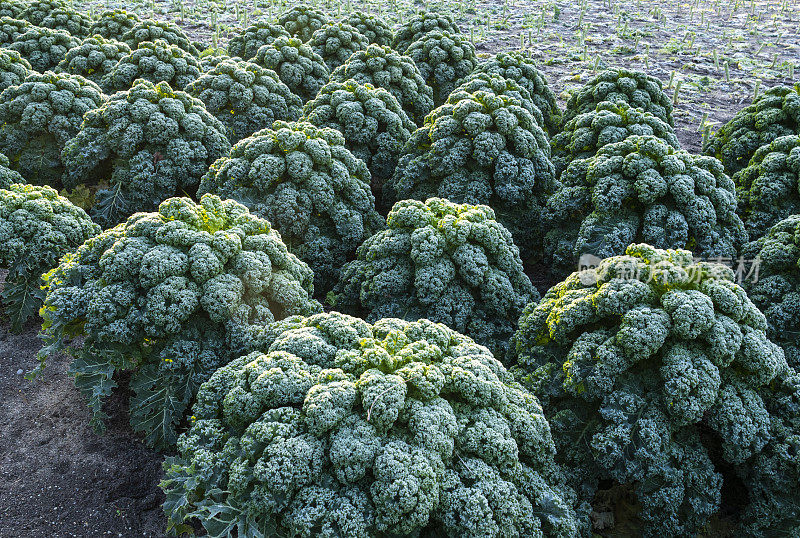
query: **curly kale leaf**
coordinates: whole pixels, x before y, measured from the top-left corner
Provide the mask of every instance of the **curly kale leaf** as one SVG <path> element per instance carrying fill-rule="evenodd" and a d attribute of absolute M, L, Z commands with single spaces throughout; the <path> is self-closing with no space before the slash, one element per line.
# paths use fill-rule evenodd
<path fill-rule="evenodd" d="M 387 46 L 368 45 L 366 50 L 353 53 L 344 65 L 337 68 L 331 73 L 330 81 L 343 83 L 350 79 L 362 84 L 367 84 L 387 90 L 395 97 L 409 117 L 418 125 L 422 124 L 425 117 L 433 108 L 433 91 L 427 84 L 413 60 L 407 56 L 402 56 Z"/>

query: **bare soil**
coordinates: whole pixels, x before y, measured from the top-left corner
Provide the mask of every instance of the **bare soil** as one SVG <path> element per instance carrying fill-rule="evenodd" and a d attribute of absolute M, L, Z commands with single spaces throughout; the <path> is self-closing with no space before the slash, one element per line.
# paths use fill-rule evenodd
<path fill-rule="evenodd" d="M 49 362 L 41 379 L 29 382 L 18 371 L 28 372 L 36 366 L 36 353 L 40 346 L 35 323 L 30 323 L 20 335 L 9 334 L 7 322 L 0 324 L 0 538 L 135 536 L 153 537 L 164 535 L 163 494 L 157 486 L 162 476 L 162 455 L 146 448 L 127 426 L 127 394 L 116 394 L 107 405 L 111 417 L 106 434 L 98 437 L 88 425 L 88 409 L 66 372 L 70 360 L 65 355 Z"/>

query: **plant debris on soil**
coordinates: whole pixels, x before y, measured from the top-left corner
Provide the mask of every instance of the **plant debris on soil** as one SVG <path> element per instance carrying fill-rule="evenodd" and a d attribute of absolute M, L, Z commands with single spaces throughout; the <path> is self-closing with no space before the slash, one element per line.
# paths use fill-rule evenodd
<path fill-rule="evenodd" d="M 703 131 L 714 132 L 757 95 L 774 86 L 798 82 L 795 70 L 800 74 L 800 11 L 796 0 L 443 0 L 434 2 L 418 0 L 349 0 L 339 3 L 328 0 L 305 1 L 337 18 L 355 10 L 375 14 L 396 25 L 429 8 L 452 15 L 462 31 L 474 41 L 479 57 L 487 58 L 498 52 L 525 49 L 537 60 L 563 105 L 569 93 L 583 85 L 603 69 L 619 67 L 641 70 L 660 79 L 675 103 L 675 129 L 685 150 L 700 153 Z M 193 39 L 210 47 L 221 47 L 242 28 L 258 20 L 272 20 L 298 3 L 273 0 L 136 0 L 132 2 L 85 0 L 76 2 L 74 7 L 95 13 L 111 8 L 124 8 L 141 16 L 171 21 L 181 27 Z"/>

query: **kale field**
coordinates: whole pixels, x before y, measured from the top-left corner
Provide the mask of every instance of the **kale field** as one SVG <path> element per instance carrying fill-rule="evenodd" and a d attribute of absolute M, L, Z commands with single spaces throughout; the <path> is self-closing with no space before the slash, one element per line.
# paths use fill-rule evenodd
<path fill-rule="evenodd" d="M 68 536 L 357 537 L 800 537 L 800 7 L 796 0 L 388 0 L 285 2 L 278 0 L 0 0 L 0 538 Z"/>

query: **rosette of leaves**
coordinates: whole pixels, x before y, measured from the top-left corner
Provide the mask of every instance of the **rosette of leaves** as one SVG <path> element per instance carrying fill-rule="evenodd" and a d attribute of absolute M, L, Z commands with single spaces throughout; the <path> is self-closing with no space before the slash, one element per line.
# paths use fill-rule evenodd
<path fill-rule="evenodd" d="M 90 35 L 99 35 L 106 39 L 120 41 L 123 35 L 142 20 L 134 13 L 121 9 L 114 9 L 102 12 L 97 18 L 90 28 Z"/>
<path fill-rule="evenodd" d="M 534 105 L 542 112 L 544 120 L 542 127 L 551 136 L 555 135 L 560 129 L 562 117 L 562 112 L 556 100 L 555 94 L 549 86 L 545 77 L 533 59 L 521 51 L 513 51 L 509 52 L 501 52 L 489 60 L 481 63 L 476 67 L 476 71 L 501 76 L 514 81 L 529 92 Z"/>
<path fill-rule="evenodd" d="M 340 21 L 346 23 L 355 28 L 368 39 L 370 44 L 375 44 L 379 46 L 390 46 L 394 38 L 394 34 L 390 25 L 382 19 L 371 14 L 360 11 L 354 11 Z"/>
<path fill-rule="evenodd" d="M 771 143 L 779 137 L 794 135 L 800 135 L 800 83 L 793 86 L 780 86 L 771 88 L 764 92 L 748 106 L 741 110 L 727 123 L 708 139 L 703 151 L 716 157 L 722 161 L 727 172 L 732 176 L 740 170 L 746 167 L 758 149 Z"/>
<path fill-rule="evenodd" d="M 199 55 L 199 60 L 202 72 L 205 73 L 211 70 L 220 63 L 232 59 L 227 53 L 227 49 L 215 48 L 207 48 Z"/>
<path fill-rule="evenodd" d="M 483 205 L 459 205 L 440 198 L 431 198 L 426 201 L 404 200 L 394 205 L 387 218 L 387 228 L 366 240 L 358 249 L 356 258 L 344 267 L 335 291 L 335 309 L 373 322 L 382 318 L 399 318 L 411 321 L 423 318 L 446 325 L 488 347 L 499 357 L 504 357 L 519 316 L 527 304 L 539 300 L 539 295 L 524 272 L 518 249 L 514 244 L 510 232 L 496 221 L 493 209 Z"/>
<path fill-rule="evenodd" d="M 103 105 L 105 98 L 99 87 L 81 76 L 64 73 L 45 72 L 44 74 L 31 73 L 22 84 L 9 87 L 0 94 L 0 117 L 4 118 L 0 129 L 0 151 L 9 158 L 12 168 L 20 172 L 29 184 L 58 186 L 64 169 L 61 161 L 60 154 L 64 146 L 79 130 L 85 113 Z"/>
<path fill-rule="evenodd" d="M 276 120 L 295 121 L 302 116 L 302 100 L 282 83 L 275 72 L 253 63 L 234 59 L 228 59 L 221 62 L 193 82 L 186 86 L 185 91 L 205 104 L 207 110 L 225 126 L 229 141 L 233 144 L 259 130 L 270 127 Z"/>
<path fill-rule="evenodd" d="M 533 116 L 539 126 L 542 127 L 544 123 L 542 112 L 539 109 L 533 102 L 529 92 L 512 80 L 496 74 L 489 74 L 482 72 L 473 72 L 458 86 L 458 90 L 461 90 L 470 93 L 481 91 L 507 96 L 520 102 L 523 107 Z"/>
<path fill-rule="evenodd" d="M 354 52 L 346 63 L 333 71 L 330 77 L 330 82 L 344 82 L 350 78 L 361 84 L 368 84 L 385 89 L 393 95 L 410 118 L 416 125 L 421 125 L 425 117 L 433 108 L 433 91 L 426 83 L 413 60 L 407 56 L 403 56 L 386 46 L 369 45 L 366 50 Z"/>
<path fill-rule="evenodd" d="M 392 44 L 392 48 L 402 54 L 406 54 L 406 51 L 412 43 L 421 39 L 430 33 L 435 32 L 447 32 L 453 34 L 459 34 L 460 30 L 450 15 L 434 12 L 430 12 L 426 11 L 419 14 L 408 21 L 401 26 L 396 33 Z"/>
<path fill-rule="evenodd" d="M 92 22 L 90 18 L 83 14 L 74 10 L 61 0 L 33 0 L 27 4 L 26 9 L 20 14 L 21 18 L 27 20 L 36 26 L 64 31 L 71 35 L 81 39 L 88 36 Z"/>
<path fill-rule="evenodd" d="M 97 84 L 101 84 L 104 76 L 113 70 L 117 63 L 131 53 L 131 49 L 124 43 L 114 40 L 106 39 L 99 35 L 94 35 L 87 38 L 78 46 L 68 51 L 65 57 L 56 67 L 56 72 L 65 72 L 80 75 Z"/>
<path fill-rule="evenodd" d="M 672 114 L 672 102 L 664 93 L 661 81 L 654 77 L 642 72 L 623 69 L 613 69 L 604 71 L 596 76 L 580 89 L 570 95 L 565 108 L 563 119 L 565 123 L 580 114 L 594 111 L 599 103 L 605 101 L 615 102 L 620 101 L 627 102 L 631 107 L 643 109 L 671 126 L 674 125 Z"/>
<path fill-rule="evenodd" d="M 196 518 L 210 534 L 225 536 L 438 536 L 472 538 L 501 535 L 564 538 L 578 535 L 581 524 L 571 506 L 574 493 L 562 485 L 547 422 L 535 397 L 522 388 L 486 348 L 443 325 L 424 320 L 411 322 L 388 318 L 372 324 L 339 313 L 327 313 L 280 323 L 272 344 L 223 366 L 202 386 L 192 411 L 195 421 L 178 442 L 178 455 L 165 461 L 165 507 L 169 530 L 178 530 L 189 518 Z"/>
<path fill-rule="evenodd" d="M 474 45 L 467 38 L 454 33 L 434 31 L 426 34 L 418 40 L 413 42 L 405 51 L 405 55 L 410 57 L 416 64 L 424 80 L 433 90 L 434 105 L 438 106 L 444 103 L 450 94 L 473 70 L 477 64 Z"/>
<path fill-rule="evenodd" d="M 21 184 L 26 183 L 25 179 L 15 170 L 11 169 L 11 164 L 8 158 L 4 154 L 0 153 L 0 189 L 7 189 L 12 184 L 17 183 Z"/>
<path fill-rule="evenodd" d="M 22 83 L 26 77 L 30 75 L 32 70 L 30 63 L 26 60 L 16 51 L 3 48 L 0 48 L 0 92 L 6 88 L 18 85 Z"/>
<path fill-rule="evenodd" d="M 278 23 L 286 29 L 292 36 L 297 38 L 304 42 L 309 41 L 314 33 L 325 25 L 332 22 L 327 15 L 323 12 L 302 4 L 293 7 L 278 18 Z"/>
<path fill-rule="evenodd" d="M 41 73 L 55 68 L 66 55 L 68 51 L 80 45 L 80 40 L 63 31 L 31 26 L 24 34 L 17 36 L 13 42 L 5 45 L 6 48 L 16 51 L 29 62 L 34 70 Z"/>
<path fill-rule="evenodd" d="M 342 83 L 332 82 L 326 85 L 320 90 L 315 99 L 307 103 L 304 108 L 305 120 L 314 125 L 338 130 L 344 135 L 345 147 L 367 164 L 371 176 L 373 194 L 379 197 L 384 183 L 392 177 L 402 150 L 416 127 L 401 108 L 396 99 L 386 90 L 348 80 Z"/>
<path fill-rule="evenodd" d="M 250 326 L 270 323 L 291 316 L 318 312 L 321 306 L 311 299 L 313 275 L 307 265 L 288 252 L 279 235 L 268 222 L 251 214 L 240 203 L 206 194 L 198 204 L 187 198 L 172 198 L 162 203 L 156 213 L 139 213 L 84 243 L 80 248 L 64 257 L 58 266 L 44 276 L 43 337 L 47 345 L 39 352 L 42 363 L 51 354 L 65 350 L 73 356 L 70 373 L 89 404 L 92 425 L 101 433 L 107 416 L 101 405 L 117 386 L 115 372 L 131 371 L 130 423 L 135 431 L 144 433 L 146 444 L 164 449 L 176 443 L 176 431 L 198 388 L 218 368 L 236 356 L 239 334 Z"/>
<path fill-rule="evenodd" d="M 167 22 L 147 19 L 139 22 L 123 34 L 120 39 L 127 44 L 132 50 L 136 50 L 142 42 L 153 42 L 157 40 L 162 40 L 181 49 L 191 55 L 198 56 L 200 52 L 198 48 L 191 42 L 186 34 L 177 25 Z"/>
<path fill-rule="evenodd" d="M 330 73 L 323 59 L 308 45 L 296 38 L 279 37 L 272 44 L 261 47 L 251 61 L 276 72 L 282 82 L 305 103 L 314 97 L 322 86 L 327 83 Z"/>
<path fill-rule="evenodd" d="M 314 33 L 308 43 L 312 48 L 323 60 L 330 71 L 344 64 L 353 53 L 361 50 L 365 50 L 369 44 L 369 40 L 356 29 L 348 24 L 340 22 L 326 24 Z"/>
<path fill-rule="evenodd" d="M 288 123 L 277 121 L 273 126 L 241 141 L 232 148 L 229 154 L 213 164 L 203 179 L 200 190 L 241 201 L 256 214 L 270 221 L 280 233 L 290 250 L 311 266 L 315 276 L 315 289 L 321 298 L 332 288 L 338 277 L 341 266 L 353 256 L 358 244 L 383 227 L 382 219 L 375 209 L 375 202 L 369 187 L 370 177 L 366 164 L 346 149 L 344 137 L 336 130 L 317 127 L 305 122 Z"/>
<path fill-rule="evenodd" d="M 228 54 L 233 57 L 237 56 L 245 60 L 248 60 L 254 57 L 261 46 L 271 44 L 277 37 L 290 37 L 289 32 L 282 26 L 264 21 L 259 21 L 233 36 L 228 43 L 227 48 Z"/>
<path fill-rule="evenodd" d="M 606 144 L 621 142 L 630 135 L 653 136 L 661 139 L 670 146 L 676 149 L 682 148 L 673 128 L 668 124 L 641 108 L 635 108 L 623 101 L 614 102 L 602 101 L 593 111 L 577 115 L 564 124 L 561 131 L 551 138 L 552 157 L 558 176 L 573 160 L 593 157 Z"/>
<path fill-rule="evenodd" d="M 624 254 L 627 244 L 644 241 L 657 248 L 688 249 L 703 258 L 735 257 L 738 250 L 747 240 L 747 233 L 736 211 L 736 196 L 733 182 L 725 173 L 720 162 L 712 157 L 696 156 L 675 148 L 659 137 L 632 135 L 620 142 L 604 145 L 593 158 L 574 160 L 562 174 L 558 191 L 549 199 L 547 208 L 545 249 L 557 274 L 569 274 L 583 255 L 591 255 L 601 258 Z"/>
<path fill-rule="evenodd" d="M 12 330 L 20 331 L 24 323 L 39 310 L 42 303 L 41 275 L 57 265 L 59 259 L 64 255 L 75 250 L 88 239 L 100 233 L 100 227 L 92 222 L 88 215 L 50 187 L 25 185 L 15 183 L 0 189 L 0 267 L 8 270 L 3 286 L 2 296 L 6 314 L 10 317 Z"/>
<path fill-rule="evenodd" d="M 19 19 L 22 13 L 27 7 L 27 2 L 15 0 L 3 0 L 0 4 L 0 17 L 4 18 Z"/>
<path fill-rule="evenodd" d="M 547 199 L 556 189 L 555 178 L 547 136 L 523 103 L 512 97 L 483 91 L 472 93 L 460 90 L 453 93 L 446 104 L 429 113 L 423 126 L 414 132 L 405 147 L 392 180 L 385 184 L 383 200 L 386 204 L 405 199 L 425 200 L 432 197 L 442 197 L 459 204 L 482 204 L 492 208 L 501 224 L 510 230 L 524 258 L 540 254 L 542 236 L 541 229 L 541 213 Z"/>
<path fill-rule="evenodd" d="M 747 245 L 742 251 L 742 258 L 755 265 L 749 268 L 753 270 L 753 274 L 739 274 L 749 296 L 765 315 L 768 325 L 767 333 L 770 339 L 782 347 L 785 351 L 787 362 L 795 369 L 800 368 L 800 213 L 782 220 L 769 229 L 768 233 Z"/>
<path fill-rule="evenodd" d="M 181 90 L 187 85 L 196 80 L 201 74 L 202 70 L 199 59 L 178 47 L 161 40 L 153 42 L 144 42 L 139 44 L 138 48 L 125 55 L 116 64 L 103 78 L 101 85 L 107 93 L 127 90 L 132 87 L 134 83 L 140 80 L 146 80 L 153 83 L 165 82 L 174 89 Z"/>
<path fill-rule="evenodd" d="M 18 38 L 33 28 L 33 25 L 27 21 L 18 19 L 9 18 L 4 16 L 5 17 L 0 18 L 0 44 L 4 47 L 8 47 L 8 45 L 18 40 Z"/>
<path fill-rule="evenodd" d="M 225 135 L 225 127 L 207 111 L 202 102 L 181 91 L 175 91 L 163 82 L 156 85 L 146 80 L 138 80 L 130 90 L 116 93 L 101 107 L 87 113 L 78 133 L 71 139 L 62 152 L 64 167 L 63 184 L 69 190 L 82 186 L 97 194 L 89 201 L 94 219 L 105 226 L 117 223 L 134 212 L 152 210 L 167 198 L 184 194 L 194 195 L 202 176 L 214 161 L 228 152 L 230 144 Z"/>
<path fill-rule="evenodd" d="M 742 493 L 727 498 L 735 522 L 734 535 L 773 536 L 782 528 L 797 528 L 799 491 L 773 487 L 797 475 L 797 462 L 787 439 L 799 435 L 797 414 L 787 425 L 787 410 L 797 412 L 800 392 L 797 373 L 788 366 L 782 350 L 766 336 L 767 321 L 742 288 L 733 282 L 734 272 L 726 266 L 694 261 L 691 251 L 657 249 L 645 244 L 629 245 L 624 255 L 604 259 L 597 267 L 575 273 L 549 290 L 540 302 L 525 309 L 508 358 L 517 362 L 517 377 L 539 397 L 550 422 L 556 446 L 556 459 L 570 475 L 583 500 L 590 502 L 600 487 L 620 487 L 640 506 L 631 533 L 638 536 L 690 536 L 699 534 L 721 507 L 725 493 L 733 488 Z M 744 522 L 747 513 L 784 500 L 785 509 L 757 523 L 763 533 L 750 533 Z"/>
<path fill-rule="evenodd" d="M 755 240 L 766 234 L 771 227 L 784 218 L 800 213 L 800 136 L 796 135 L 780 137 L 756 150 L 748 166 L 735 174 L 733 179 L 737 187 L 740 213 L 743 218 L 751 240 Z"/>

